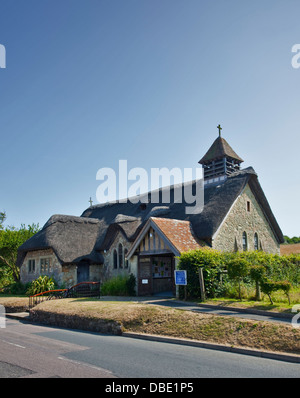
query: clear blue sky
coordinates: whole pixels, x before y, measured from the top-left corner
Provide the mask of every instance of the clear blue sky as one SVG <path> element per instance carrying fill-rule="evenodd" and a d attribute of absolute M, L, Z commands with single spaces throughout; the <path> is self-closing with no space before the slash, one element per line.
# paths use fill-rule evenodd
<path fill-rule="evenodd" d="M 300 236 L 298 205 L 300 201 L 299 171 L 300 123 L 299 113 L 300 97 L 300 69 L 292 69 L 292 45 L 300 42 L 299 14 L 300 4 L 298 0 L 40 0 L 0 0 L 0 43 L 6 47 L 8 67 L 0 70 L 0 127 L 1 141 L 0 164 L 0 209 L 7 212 L 7 225 L 38 223 L 42 226 L 52 214 L 80 215 L 89 205 L 90 195 L 96 204 L 97 170 L 103 167 L 117 168 L 119 159 L 128 159 L 128 168 L 143 167 L 194 168 L 217 136 L 216 126 L 221 123 L 223 136 L 244 160 L 243 167 L 253 166 L 284 234 Z"/>

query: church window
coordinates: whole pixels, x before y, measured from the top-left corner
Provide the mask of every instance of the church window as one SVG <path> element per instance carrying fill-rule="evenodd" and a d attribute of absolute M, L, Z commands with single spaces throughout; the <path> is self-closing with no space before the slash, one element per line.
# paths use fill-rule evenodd
<path fill-rule="evenodd" d="M 126 259 L 127 253 L 128 253 L 128 249 L 125 249 L 124 252 L 124 261 L 125 263 L 124 267 L 127 268 L 128 268 L 128 259 Z"/>
<path fill-rule="evenodd" d="M 259 244 L 258 235 L 256 232 L 254 235 L 254 250 L 259 250 Z"/>
<path fill-rule="evenodd" d="M 247 240 L 247 236 L 246 232 L 243 232 L 242 241 L 243 247 L 243 251 L 247 251 L 248 245 Z"/>
<path fill-rule="evenodd" d="M 123 268 L 123 247 L 121 243 L 120 243 L 118 247 L 119 264 L 119 268 Z"/>
<path fill-rule="evenodd" d="M 114 250 L 113 255 L 113 263 L 114 269 L 117 269 L 118 265 L 118 255 L 116 250 Z"/>
<path fill-rule="evenodd" d="M 251 208 L 251 206 L 250 201 L 247 201 L 247 211 L 250 212 Z"/>
<path fill-rule="evenodd" d="M 28 272 L 30 273 L 34 273 L 35 271 L 35 261 L 34 259 L 30 259 L 29 261 L 28 259 Z"/>

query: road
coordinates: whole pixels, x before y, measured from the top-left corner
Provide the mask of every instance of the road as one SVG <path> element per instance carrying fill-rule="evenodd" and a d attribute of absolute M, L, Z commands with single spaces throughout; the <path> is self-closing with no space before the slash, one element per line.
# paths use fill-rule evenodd
<path fill-rule="evenodd" d="M 300 374 L 300 364 L 296 364 L 238 354 L 159 342 L 140 340 L 127 337 L 106 335 L 31 324 L 12 319 L 7 319 L 6 328 L 0 329 L 0 377 L 18 377 L 27 378 L 50 377 L 77 378 L 81 377 L 98 378 L 134 378 L 233 378 L 242 377 L 277 378 L 281 377 L 298 378 Z"/>

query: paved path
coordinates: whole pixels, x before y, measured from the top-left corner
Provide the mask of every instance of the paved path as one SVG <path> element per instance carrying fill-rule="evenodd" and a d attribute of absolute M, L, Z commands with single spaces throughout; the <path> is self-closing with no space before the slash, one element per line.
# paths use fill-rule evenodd
<path fill-rule="evenodd" d="M 266 321 L 280 323 L 290 324 L 293 316 L 292 314 L 287 314 L 273 313 L 269 311 L 265 311 L 249 309 L 228 308 L 216 305 L 198 304 L 177 300 L 173 298 L 150 296 L 152 297 L 101 297 L 101 301 L 124 301 L 139 302 L 152 305 L 157 305 L 189 311 L 225 316 L 229 316 L 260 321 Z M 25 313 L 11 314 L 6 314 L 17 319 L 25 319 L 29 317 L 28 313 L 24 312 Z"/>
<path fill-rule="evenodd" d="M 262 321 L 266 321 L 280 323 L 291 323 L 292 316 L 288 315 L 281 314 L 264 311 L 255 310 L 231 309 L 233 308 L 228 309 L 223 307 L 219 307 L 216 305 L 199 305 L 188 302 L 181 301 L 172 299 L 158 298 L 150 299 L 146 301 L 149 304 L 166 306 L 169 307 L 184 310 L 218 315 L 223 316 L 229 316 Z"/>

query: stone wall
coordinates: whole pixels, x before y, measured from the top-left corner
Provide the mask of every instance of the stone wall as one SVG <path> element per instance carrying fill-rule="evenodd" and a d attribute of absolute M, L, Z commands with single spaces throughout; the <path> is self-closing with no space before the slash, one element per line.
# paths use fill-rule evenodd
<path fill-rule="evenodd" d="M 229 213 L 219 228 L 213 239 L 213 248 L 222 251 L 243 251 L 243 232 L 246 232 L 247 236 L 247 250 L 254 250 L 254 234 L 257 232 L 259 248 L 268 253 L 280 253 L 280 247 L 267 220 L 266 219 L 261 208 L 255 198 L 248 184 L 247 185 L 232 207 Z"/>
<path fill-rule="evenodd" d="M 59 283 L 61 283 L 63 278 L 62 267 L 60 262 L 52 249 L 45 250 L 39 250 L 27 252 L 24 260 L 20 268 L 20 278 L 22 283 L 26 283 L 38 278 L 41 275 L 48 275 L 52 277 Z M 41 272 L 41 259 L 50 259 L 50 270 L 47 272 Z M 29 272 L 29 265 L 28 267 L 29 260 L 35 260 L 35 268 L 34 272 Z"/>
<path fill-rule="evenodd" d="M 68 288 L 76 284 L 77 282 L 77 264 L 62 265 L 52 249 L 47 249 L 45 250 L 40 250 L 32 251 L 27 253 L 25 258 L 20 269 L 20 278 L 22 283 L 27 283 L 32 281 L 37 278 L 41 275 L 47 275 L 51 277 L 61 286 Z M 89 266 L 90 275 L 89 278 L 90 281 L 99 281 L 101 278 L 101 271 L 103 267 L 102 265 L 93 265 L 93 264 Z M 46 270 L 41 270 L 41 259 L 50 259 L 50 269 L 45 271 Z M 29 272 L 29 265 L 28 267 L 29 260 L 35 260 L 35 272 Z"/>
<path fill-rule="evenodd" d="M 101 276 L 101 280 L 105 281 L 115 276 L 120 275 L 129 275 L 132 273 L 137 278 L 137 260 L 136 256 L 133 256 L 130 261 L 126 264 L 124 260 L 125 256 L 125 249 L 129 250 L 131 246 L 131 241 L 130 243 L 120 231 L 115 238 L 113 243 L 107 251 L 103 253 L 104 259 L 104 263 L 103 270 Z M 118 255 L 119 244 L 122 244 L 123 252 L 123 263 L 121 268 L 120 266 L 118 257 L 118 261 L 117 268 L 114 267 L 114 251 L 116 250 Z"/>

